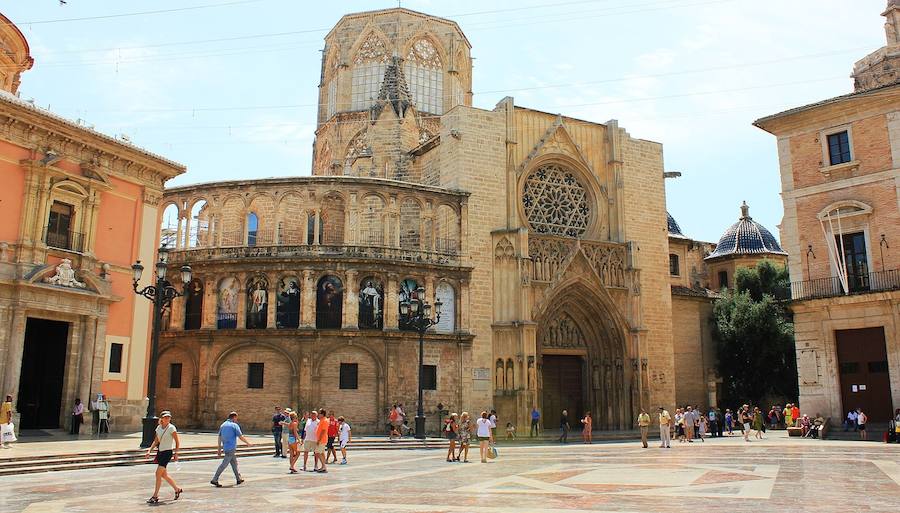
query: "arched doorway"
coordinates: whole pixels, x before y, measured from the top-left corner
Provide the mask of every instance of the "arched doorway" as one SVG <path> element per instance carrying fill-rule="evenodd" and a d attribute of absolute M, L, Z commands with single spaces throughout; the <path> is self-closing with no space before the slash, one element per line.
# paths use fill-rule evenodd
<path fill-rule="evenodd" d="M 549 302 L 550 307 L 541 315 L 537 324 L 538 384 L 545 429 L 558 429 L 561 412 L 567 410 L 570 425 L 575 430 L 586 412 L 592 412 L 595 429 L 623 429 L 631 425 L 631 418 L 634 411 L 632 371 L 625 342 L 625 329 L 619 321 L 615 306 L 578 283 L 564 289 L 557 299 Z"/>

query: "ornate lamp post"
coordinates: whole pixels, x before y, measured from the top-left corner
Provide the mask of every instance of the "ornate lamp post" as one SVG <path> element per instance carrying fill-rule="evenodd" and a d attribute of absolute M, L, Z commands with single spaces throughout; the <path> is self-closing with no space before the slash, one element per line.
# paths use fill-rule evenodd
<path fill-rule="evenodd" d="M 147 391 L 148 403 L 147 412 L 143 422 L 143 433 L 140 447 L 145 448 L 149 447 L 153 442 L 158 421 L 155 404 L 157 367 L 158 359 L 159 333 L 161 329 L 163 311 L 177 297 L 184 295 L 184 287 L 180 292 L 165 280 L 168 264 L 168 249 L 163 245 L 158 251 L 158 260 L 155 265 L 156 269 L 156 283 L 138 290 L 138 284 L 144 269 L 139 260 L 132 266 L 133 274 L 133 288 L 135 293 L 148 299 L 153 302 L 153 320 L 151 336 L 151 349 Z M 181 279 L 185 286 L 191 281 L 191 268 L 185 264 L 181 269 Z"/>
<path fill-rule="evenodd" d="M 425 439 L 425 418 L 423 406 L 423 382 L 424 368 L 423 361 L 424 353 L 423 349 L 424 341 L 424 335 L 427 330 L 439 322 L 443 303 L 435 300 L 434 307 L 434 318 L 431 317 L 432 305 L 424 300 L 425 291 L 423 287 L 418 287 L 416 291 L 416 297 L 400 303 L 400 312 L 405 324 L 416 330 L 419 335 L 419 367 L 417 411 L 415 421 L 415 439 Z"/>

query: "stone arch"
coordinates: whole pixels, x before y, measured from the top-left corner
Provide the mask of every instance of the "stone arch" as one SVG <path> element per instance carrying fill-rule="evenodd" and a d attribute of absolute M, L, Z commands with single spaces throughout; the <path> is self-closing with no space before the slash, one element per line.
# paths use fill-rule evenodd
<path fill-rule="evenodd" d="M 378 94 L 382 83 L 390 56 L 389 45 L 389 39 L 370 23 L 368 27 L 362 30 L 360 37 L 353 46 L 351 50 L 351 110 L 363 110 L 369 108 Z"/>
<path fill-rule="evenodd" d="M 633 403 L 639 396 L 633 376 L 633 356 L 629 350 L 627 325 L 615 303 L 596 281 L 579 275 L 561 281 L 545 296 L 545 300 L 535 308 L 535 320 L 542 329 L 538 334 L 537 347 L 542 399 L 546 420 L 560 413 L 555 410 L 568 409 L 570 416 L 583 415 L 585 411 L 595 412 L 596 425 L 602 429 L 623 429 L 631 424 L 631 417 L 637 405 Z M 559 334 L 553 335 L 551 330 L 560 330 Z"/>
<path fill-rule="evenodd" d="M 245 212 L 248 206 L 242 196 L 236 194 L 232 194 L 222 199 L 219 215 L 221 243 L 224 246 L 240 246 L 244 244 Z"/>
<path fill-rule="evenodd" d="M 265 430 L 271 427 L 269 420 L 274 405 L 296 404 L 297 365 L 294 358 L 279 346 L 264 342 L 250 341 L 236 343 L 222 351 L 216 358 L 212 366 L 211 379 L 215 384 L 215 393 L 212 405 L 216 419 L 224 419 L 229 411 L 236 410 L 241 414 L 241 423 L 244 429 L 252 429 Z M 263 387 L 256 389 L 248 388 L 248 363 L 263 363 Z M 286 374 L 290 379 L 283 379 Z"/>
<path fill-rule="evenodd" d="M 303 194 L 299 191 L 291 189 L 287 191 L 279 197 L 276 206 L 277 217 L 279 221 L 278 232 L 280 238 L 279 243 L 287 245 L 296 245 L 305 243 L 304 236 L 306 232 L 307 218 L 304 203 Z"/>
<path fill-rule="evenodd" d="M 346 203 L 343 195 L 335 191 L 330 191 L 323 196 L 320 213 L 320 243 L 328 245 L 343 245 L 345 237 L 345 221 Z"/>
<path fill-rule="evenodd" d="M 194 353 L 186 346 L 178 342 L 173 342 L 163 346 L 159 351 L 157 371 L 157 403 L 159 411 L 166 410 L 171 411 L 175 422 L 179 425 L 191 425 L 197 423 L 196 408 L 198 404 L 198 388 L 195 383 L 199 376 L 199 365 Z M 177 383 L 172 383 L 173 363 L 181 363 L 181 373 Z M 172 388 L 172 384 L 177 384 L 178 388 Z"/>
<path fill-rule="evenodd" d="M 160 239 L 160 246 L 164 246 L 175 249 L 178 245 L 178 237 L 179 227 L 181 223 L 182 215 L 182 210 L 179 205 L 173 202 L 168 202 L 161 210 L 159 229 Z"/>
<path fill-rule="evenodd" d="M 404 61 L 404 70 L 410 94 L 417 111 L 439 115 L 444 113 L 444 76 L 448 60 L 442 44 L 428 33 L 424 32 L 413 37 L 408 40 L 403 53 Z"/>
<path fill-rule="evenodd" d="M 360 175 L 360 169 L 356 164 L 359 159 L 364 159 L 372 157 L 372 150 L 368 143 L 368 133 L 367 128 L 363 128 L 354 135 L 347 144 L 343 157 L 344 175 Z"/>
<path fill-rule="evenodd" d="M 444 253 L 455 254 L 459 252 L 460 246 L 460 216 L 458 210 L 453 206 L 447 203 L 441 203 L 436 207 L 433 225 L 435 250 Z"/>
<path fill-rule="evenodd" d="M 334 412 L 336 416 L 353 412 L 354 416 L 347 419 L 356 432 L 381 432 L 380 413 L 384 405 L 384 364 L 377 353 L 365 345 L 337 342 L 326 347 L 316 355 L 313 368 L 314 386 L 314 400 L 317 405 Z M 340 389 L 340 370 L 341 364 L 355 364 L 357 372 L 357 387 L 353 389 Z"/>

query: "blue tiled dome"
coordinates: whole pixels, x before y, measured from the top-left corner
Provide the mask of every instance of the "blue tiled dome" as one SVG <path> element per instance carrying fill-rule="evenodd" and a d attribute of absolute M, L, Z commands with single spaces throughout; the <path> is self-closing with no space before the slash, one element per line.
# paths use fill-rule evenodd
<path fill-rule="evenodd" d="M 684 236 L 682 232 L 680 227 L 674 218 L 667 211 L 667 216 L 668 234 L 676 236 Z"/>
<path fill-rule="evenodd" d="M 737 222 L 727 229 L 720 239 L 714 251 L 706 259 L 712 259 L 732 255 L 755 254 L 771 254 L 786 255 L 776 239 L 765 227 L 754 221 L 749 215 L 749 208 L 745 201 L 741 207 L 741 217 Z"/>

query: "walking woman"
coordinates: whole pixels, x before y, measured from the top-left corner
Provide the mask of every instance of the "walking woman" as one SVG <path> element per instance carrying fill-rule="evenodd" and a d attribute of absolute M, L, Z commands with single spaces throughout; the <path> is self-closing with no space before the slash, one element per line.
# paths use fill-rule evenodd
<path fill-rule="evenodd" d="M 763 415 L 759 407 L 755 407 L 752 418 L 752 429 L 756 431 L 755 438 L 759 439 L 763 439 L 763 434 L 764 420 Z"/>
<path fill-rule="evenodd" d="M 290 454 L 289 465 L 289 471 L 292 475 L 298 473 L 295 467 L 296 462 L 299 458 L 300 453 L 298 444 L 301 438 L 299 431 L 299 422 L 296 412 L 291 411 L 289 414 L 290 422 L 288 426 L 288 445 Z"/>
<path fill-rule="evenodd" d="M 84 406 L 80 398 L 76 398 L 75 401 L 72 415 L 71 426 L 70 434 L 75 435 L 80 434 L 80 428 L 83 422 Z"/>
<path fill-rule="evenodd" d="M 149 458 L 154 447 L 158 448 L 155 461 L 158 465 L 155 474 L 155 487 L 153 495 L 146 502 L 151 505 L 160 502 L 158 497 L 162 480 L 166 481 L 173 489 L 175 493 L 174 500 L 178 500 L 183 491 L 167 473 L 167 466 L 170 460 L 178 461 L 178 453 L 180 446 L 180 442 L 175 425 L 171 423 L 171 412 L 163 411 L 160 415 L 159 424 L 156 429 L 154 441 L 147 450 L 146 457 Z"/>
<path fill-rule="evenodd" d="M 459 451 L 456 456 L 456 461 L 460 461 L 460 457 L 462 457 L 462 463 L 468 463 L 468 453 L 473 426 L 468 412 L 463 412 L 460 417 L 460 423 L 458 433 L 458 441 Z"/>
<path fill-rule="evenodd" d="M 482 463 L 487 463 L 487 455 L 489 448 L 489 443 L 493 443 L 493 436 L 491 430 L 491 425 L 487 411 L 483 411 L 480 418 L 476 421 L 476 433 L 478 437 L 480 448 L 480 457 Z"/>
<path fill-rule="evenodd" d="M 456 442 L 457 442 L 459 425 L 458 424 L 458 416 L 456 413 L 452 413 L 448 422 L 446 429 L 447 436 L 449 443 L 447 458 L 448 462 L 458 461 L 458 457 L 455 456 Z"/>
<path fill-rule="evenodd" d="M 588 411 L 582 420 L 583 428 L 582 435 L 584 444 L 592 444 L 592 418 L 591 413 L 592 412 Z"/>

